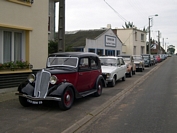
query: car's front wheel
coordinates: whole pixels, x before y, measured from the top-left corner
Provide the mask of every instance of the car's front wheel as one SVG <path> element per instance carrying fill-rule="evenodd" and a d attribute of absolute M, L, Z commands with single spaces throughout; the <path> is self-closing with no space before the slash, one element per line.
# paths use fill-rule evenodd
<path fill-rule="evenodd" d="M 114 87 L 116 83 L 116 80 L 114 76 L 113 79 L 111 83 L 110 82 L 111 87 Z"/>
<path fill-rule="evenodd" d="M 67 87 L 64 92 L 61 98 L 61 101 L 59 101 L 59 107 L 63 110 L 67 110 L 71 108 L 73 104 L 74 100 L 74 93 L 71 87 Z"/>
<path fill-rule="evenodd" d="M 99 96 L 102 94 L 102 87 L 103 89 L 102 81 L 100 79 L 96 87 L 97 90 L 94 94 L 94 96 L 98 97 Z"/>
<path fill-rule="evenodd" d="M 32 104 L 27 101 L 27 98 L 19 96 L 19 101 L 21 105 L 25 107 L 28 107 Z"/>
<path fill-rule="evenodd" d="M 122 76 L 122 81 L 125 81 L 126 79 L 126 73 L 123 78 Z"/>

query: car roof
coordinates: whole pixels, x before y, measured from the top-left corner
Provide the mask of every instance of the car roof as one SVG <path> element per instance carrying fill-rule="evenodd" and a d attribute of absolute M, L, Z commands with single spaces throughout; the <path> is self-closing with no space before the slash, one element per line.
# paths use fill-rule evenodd
<path fill-rule="evenodd" d="M 151 55 L 149 54 L 141 54 L 144 55 Z"/>
<path fill-rule="evenodd" d="M 123 57 L 111 56 L 99 56 L 99 58 L 113 58 L 114 59 L 121 58 Z"/>
<path fill-rule="evenodd" d="M 118 57 L 131 57 L 133 55 L 118 55 Z"/>
<path fill-rule="evenodd" d="M 134 56 L 143 56 L 141 55 L 131 55 Z"/>
<path fill-rule="evenodd" d="M 51 57 L 82 57 L 91 56 L 98 57 L 98 55 L 94 53 L 90 52 L 59 52 L 57 53 L 53 53 L 48 56 Z"/>

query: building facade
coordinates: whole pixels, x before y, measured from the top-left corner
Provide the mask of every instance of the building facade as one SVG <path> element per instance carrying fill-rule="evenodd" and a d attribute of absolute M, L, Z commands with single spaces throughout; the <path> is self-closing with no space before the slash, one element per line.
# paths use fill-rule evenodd
<path fill-rule="evenodd" d="M 47 30 L 48 24 L 48 9 L 49 1 L 47 0 L 34 0 L 1 0 L 0 3 L 0 58 L 0 63 L 4 63 L 21 60 L 22 61 L 26 61 L 33 65 L 33 69 L 40 69 L 46 66 L 46 59 L 48 55 L 48 28 Z"/>
<path fill-rule="evenodd" d="M 113 30 L 117 35 L 119 37 L 123 44 L 122 50 L 122 54 L 135 55 L 147 54 L 146 53 L 146 32 L 141 30 L 139 30 L 135 28 L 130 28 L 128 29 L 115 29 Z"/>
<path fill-rule="evenodd" d="M 67 50 L 69 51 L 72 49 L 72 51 L 92 52 L 96 53 L 99 55 L 105 55 L 116 56 L 120 54 L 122 54 L 122 43 L 120 40 L 112 30 L 113 29 L 100 29 L 96 30 L 84 30 L 72 32 L 66 32 L 65 39 L 65 44 L 66 48 L 72 48 L 70 49 Z"/>

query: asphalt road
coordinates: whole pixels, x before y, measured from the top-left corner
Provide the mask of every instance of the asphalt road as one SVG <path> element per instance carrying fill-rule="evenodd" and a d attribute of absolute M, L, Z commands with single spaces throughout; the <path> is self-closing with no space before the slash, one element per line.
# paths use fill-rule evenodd
<path fill-rule="evenodd" d="M 116 104 L 110 109 L 102 113 L 93 120 L 89 122 L 75 133 L 81 133 L 79 132 L 86 133 L 177 133 L 177 87 L 177 56 L 173 56 L 164 63 L 148 78 L 142 83 L 135 87 L 129 96 L 121 101 L 121 102 Z"/>
<path fill-rule="evenodd" d="M 66 111 L 61 111 L 58 107 L 57 103 L 50 103 L 47 105 L 36 105 L 26 108 L 21 106 L 18 100 L 17 96 L 14 95 L 15 91 L 7 91 L 0 93 L 0 132 L 5 133 L 15 133 L 13 132 L 20 133 L 59 133 L 61 132 L 66 133 L 70 133 L 76 131 L 80 131 L 77 129 L 84 129 L 87 124 L 91 123 L 102 114 L 112 109 L 118 103 L 123 99 L 127 99 L 135 88 L 141 84 L 145 80 L 150 78 L 153 72 L 155 74 L 158 69 L 162 69 L 160 67 L 171 62 L 172 58 L 166 60 L 163 62 L 151 67 L 147 68 L 142 72 L 137 72 L 134 76 L 130 78 L 126 78 L 126 81 L 118 81 L 115 87 L 104 88 L 103 93 L 100 97 L 96 97 L 90 96 L 75 101 L 74 105 L 70 110 Z M 104 124 L 105 119 L 102 123 Z M 142 92 L 138 91 L 137 93 Z"/>

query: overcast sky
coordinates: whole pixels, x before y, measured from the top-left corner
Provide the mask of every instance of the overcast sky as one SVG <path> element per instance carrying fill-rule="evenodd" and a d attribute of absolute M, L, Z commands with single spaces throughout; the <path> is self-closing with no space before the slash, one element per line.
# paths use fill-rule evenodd
<path fill-rule="evenodd" d="M 111 24 L 111 28 L 122 28 L 123 25 L 125 25 L 125 22 L 132 22 L 139 29 L 143 29 L 144 27 L 148 28 L 148 18 L 153 17 L 153 25 L 151 28 L 151 37 L 157 40 L 158 30 L 161 34 L 161 44 L 163 44 L 163 37 L 164 41 L 167 45 L 175 45 L 177 53 L 177 0 L 65 0 L 65 13 L 66 11 L 65 30 L 68 31 L 78 30 L 97 29 L 107 27 L 107 24 Z M 158 16 L 152 16 L 156 14 L 158 14 Z"/>

